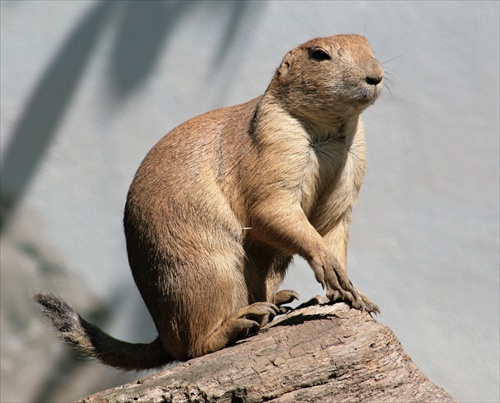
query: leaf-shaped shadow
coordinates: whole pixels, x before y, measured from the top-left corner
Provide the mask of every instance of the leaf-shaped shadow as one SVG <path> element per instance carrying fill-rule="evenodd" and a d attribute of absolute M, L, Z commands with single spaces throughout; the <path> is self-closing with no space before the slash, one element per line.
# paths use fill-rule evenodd
<path fill-rule="evenodd" d="M 119 3 L 111 2 L 100 2 L 84 17 L 82 21 L 65 42 L 48 67 L 35 90 L 14 132 L 1 164 L 1 221 L 0 228 L 3 230 L 12 209 L 28 187 L 34 174 L 42 159 L 50 142 L 70 103 L 97 41 L 114 6 Z"/>

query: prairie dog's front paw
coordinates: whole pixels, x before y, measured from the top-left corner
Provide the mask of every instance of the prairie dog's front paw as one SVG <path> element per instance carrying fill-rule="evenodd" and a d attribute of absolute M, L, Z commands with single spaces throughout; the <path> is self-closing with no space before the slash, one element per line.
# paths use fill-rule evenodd
<path fill-rule="evenodd" d="M 327 297 L 333 302 L 343 302 L 347 303 L 356 309 L 363 310 L 371 314 L 371 313 L 380 314 L 380 310 L 378 306 L 371 301 L 368 297 L 356 290 L 357 294 L 363 303 L 359 305 L 359 304 L 353 305 L 351 296 L 346 296 L 338 291 L 332 290 L 329 294 L 327 291 Z"/>

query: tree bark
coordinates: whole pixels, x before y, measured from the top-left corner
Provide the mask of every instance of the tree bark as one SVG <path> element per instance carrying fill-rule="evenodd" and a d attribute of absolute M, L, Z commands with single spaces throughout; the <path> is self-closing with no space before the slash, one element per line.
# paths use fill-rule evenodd
<path fill-rule="evenodd" d="M 81 400 L 86 403 L 114 401 L 120 402 L 311 402 L 454 402 L 453 398 L 440 387 L 430 382 L 408 356 L 391 330 L 378 322 L 366 313 L 352 309 L 341 303 L 332 305 L 315 305 L 299 309 L 279 317 L 257 334 L 217 352 L 188 361 L 135 382 L 94 394 Z"/>

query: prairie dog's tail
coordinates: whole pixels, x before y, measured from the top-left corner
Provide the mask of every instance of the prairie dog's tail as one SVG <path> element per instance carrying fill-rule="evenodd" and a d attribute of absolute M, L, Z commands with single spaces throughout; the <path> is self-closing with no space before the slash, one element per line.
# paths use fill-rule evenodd
<path fill-rule="evenodd" d="M 159 337 L 149 344 L 134 344 L 115 339 L 94 325 L 90 324 L 68 305 L 51 294 L 35 294 L 34 298 L 43 308 L 43 313 L 50 319 L 57 330 L 60 337 L 67 343 L 85 355 L 97 359 L 106 365 L 125 370 L 139 370 L 159 368 L 175 360 L 165 352 Z"/>

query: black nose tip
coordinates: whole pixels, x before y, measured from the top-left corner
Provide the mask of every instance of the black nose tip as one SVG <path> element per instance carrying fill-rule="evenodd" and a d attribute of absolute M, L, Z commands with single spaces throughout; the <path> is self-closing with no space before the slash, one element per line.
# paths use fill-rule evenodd
<path fill-rule="evenodd" d="M 383 79 L 383 76 L 367 76 L 365 79 L 366 82 L 370 85 L 376 85 L 380 83 Z"/>

